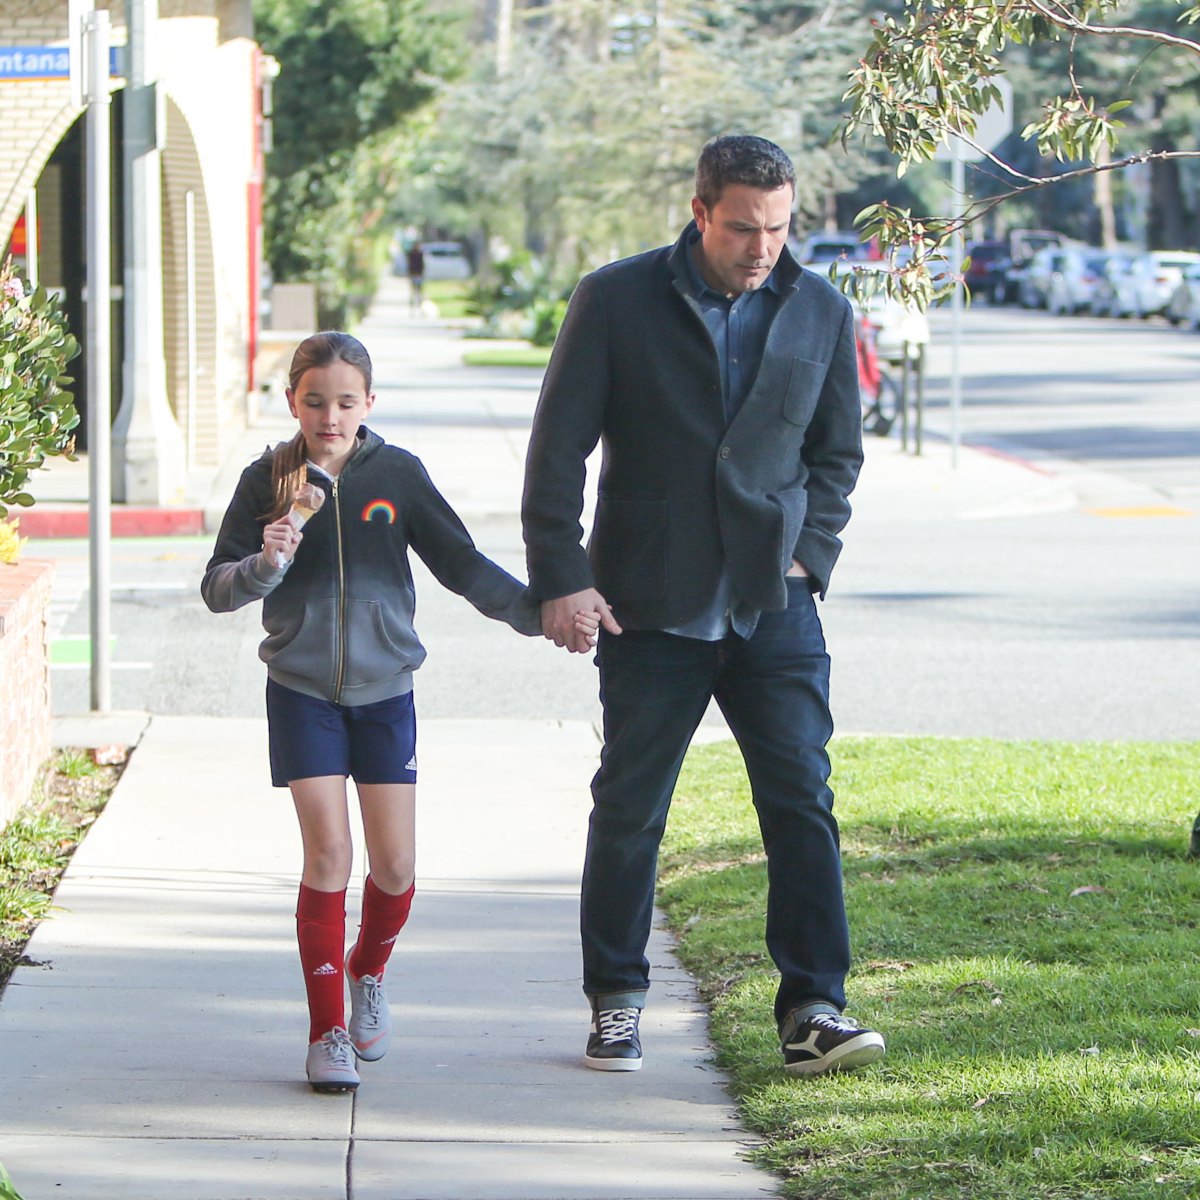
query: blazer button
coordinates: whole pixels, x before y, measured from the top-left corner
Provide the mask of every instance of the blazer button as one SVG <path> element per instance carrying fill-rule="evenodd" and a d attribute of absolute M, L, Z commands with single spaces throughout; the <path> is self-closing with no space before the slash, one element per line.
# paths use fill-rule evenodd
<path fill-rule="evenodd" d="M 729 446 L 723 446 L 720 451 L 720 459 L 728 459 L 731 455 L 731 450 Z"/>

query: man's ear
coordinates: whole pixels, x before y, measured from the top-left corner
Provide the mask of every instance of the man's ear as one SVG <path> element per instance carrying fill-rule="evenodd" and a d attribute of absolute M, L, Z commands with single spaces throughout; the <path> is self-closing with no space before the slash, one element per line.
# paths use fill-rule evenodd
<path fill-rule="evenodd" d="M 691 209 L 699 231 L 703 233 L 706 225 L 709 221 L 709 217 L 706 209 L 699 197 L 693 197 L 691 201 Z"/>

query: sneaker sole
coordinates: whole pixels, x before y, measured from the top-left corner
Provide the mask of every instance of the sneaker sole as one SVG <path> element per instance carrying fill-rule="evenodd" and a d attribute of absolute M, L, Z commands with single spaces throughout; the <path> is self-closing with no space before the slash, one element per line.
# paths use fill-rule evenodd
<path fill-rule="evenodd" d="M 642 1058 L 596 1058 L 584 1056 L 584 1065 L 594 1070 L 613 1072 L 628 1072 L 640 1070 L 642 1065 Z"/>
<path fill-rule="evenodd" d="M 347 1082 L 316 1082 L 310 1081 L 310 1085 L 313 1091 L 322 1094 L 328 1094 L 354 1092 L 359 1086 L 359 1081 Z"/>
<path fill-rule="evenodd" d="M 360 1048 L 357 1043 L 353 1043 L 353 1047 L 356 1057 L 362 1061 L 374 1062 L 383 1058 L 390 1047 L 390 1033 L 386 1035 L 380 1035 L 387 1038 L 382 1045 L 368 1044 Z"/>
<path fill-rule="evenodd" d="M 848 1043 L 820 1059 L 807 1062 L 785 1063 L 785 1069 L 788 1073 L 796 1075 L 815 1075 L 855 1069 L 876 1062 L 884 1057 L 886 1050 L 882 1039 L 875 1039 L 859 1045 Z"/>

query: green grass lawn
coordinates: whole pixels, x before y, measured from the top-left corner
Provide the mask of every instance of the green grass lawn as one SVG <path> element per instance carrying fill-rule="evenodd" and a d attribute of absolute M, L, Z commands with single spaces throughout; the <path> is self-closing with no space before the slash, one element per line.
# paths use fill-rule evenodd
<path fill-rule="evenodd" d="M 423 293 L 424 299 L 431 301 L 437 306 L 439 318 L 443 320 L 455 320 L 470 315 L 467 308 L 468 282 L 453 280 L 433 280 L 423 283 Z"/>
<path fill-rule="evenodd" d="M 517 346 L 504 346 L 490 347 L 482 345 L 475 349 L 465 351 L 463 357 L 464 364 L 468 366 L 491 366 L 545 368 L 549 360 L 551 347 Z"/>
<path fill-rule="evenodd" d="M 747 1126 L 766 1139 L 759 1161 L 782 1176 L 786 1195 L 824 1200 L 1119 1200 L 1200 1197 L 1200 972 L 1196 954 L 1200 899 L 1200 863 L 1186 856 L 1189 830 L 1200 803 L 1200 744 L 1045 744 L 927 739 L 838 739 L 831 746 L 855 964 L 848 986 L 850 1015 L 886 1034 L 890 1052 L 882 1064 L 842 1076 L 795 1080 L 784 1073 L 771 1013 L 776 978 L 761 943 L 766 881 L 760 840 L 739 755 L 731 742 L 692 750 L 676 793 L 660 868 L 660 901 L 711 1006 L 719 1062 L 730 1074 Z"/>

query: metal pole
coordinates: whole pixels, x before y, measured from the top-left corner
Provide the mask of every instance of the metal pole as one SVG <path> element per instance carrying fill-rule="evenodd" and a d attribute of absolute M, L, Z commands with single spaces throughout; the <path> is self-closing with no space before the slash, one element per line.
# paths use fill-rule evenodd
<path fill-rule="evenodd" d="M 189 470 L 195 469 L 196 448 L 197 356 L 196 240 L 195 193 L 190 188 L 185 194 L 185 241 L 186 245 L 185 264 L 187 379 L 186 390 L 186 464 Z"/>
<path fill-rule="evenodd" d="M 962 401 L 961 350 L 963 315 L 963 284 L 960 278 L 964 253 L 964 237 L 961 229 L 953 235 L 951 266 L 954 282 L 952 302 L 951 355 L 951 387 L 950 406 L 951 428 L 950 446 L 952 468 L 957 466 L 960 441 L 960 418 Z M 959 138 L 952 136 L 952 189 L 955 205 L 960 204 L 965 191 L 964 146 Z"/>
<path fill-rule="evenodd" d="M 109 14 L 106 9 L 86 13 L 84 35 L 86 74 L 86 163 L 87 349 L 89 502 L 90 620 L 90 692 L 92 712 L 108 712 L 111 706 L 110 666 L 111 536 L 111 157 L 109 73 Z"/>
<path fill-rule="evenodd" d="M 26 276 L 31 287 L 36 288 L 39 281 L 39 258 L 37 193 L 35 185 L 28 190 L 25 209 L 26 231 Z"/>

